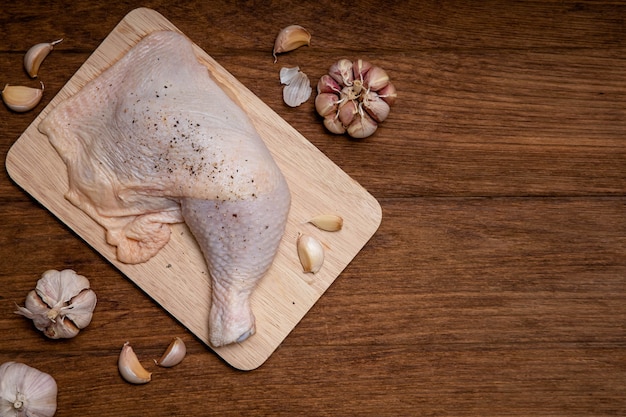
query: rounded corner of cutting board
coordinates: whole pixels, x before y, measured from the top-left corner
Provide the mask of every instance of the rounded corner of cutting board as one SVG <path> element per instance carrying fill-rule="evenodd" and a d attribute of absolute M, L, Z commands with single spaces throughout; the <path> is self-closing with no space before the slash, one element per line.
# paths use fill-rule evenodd
<path fill-rule="evenodd" d="M 255 370 L 259 368 L 266 362 L 269 357 L 265 358 L 258 362 L 250 363 L 239 363 L 233 360 L 227 360 L 227 362 L 231 366 L 240 371 L 246 372 L 250 372 Z"/>
<path fill-rule="evenodd" d="M 24 188 L 22 184 L 22 176 L 19 161 L 21 157 L 18 155 L 20 152 L 19 147 L 22 145 L 20 140 L 23 135 L 11 145 L 5 160 L 5 169 L 12 181 L 21 187 Z"/>
<path fill-rule="evenodd" d="M 16 174 L 14 170 L 15 165 L 14 164 L 14 156 L 13 158 L 15 144 L 13 144 L 10 148 L 7 154 L 5 161 L 5 169 L 7 172 L 9 176 L 13 181 L 17 182 L 15 178 Z"/>
<path fill-rule="evenodd" d="M 373 203 L 373 208 L 375 209 L 375 213 L 373 213 L 373 218 L 375 221 L 375 226 L 374 231 L 372 235 L 378 230 L 382 222 L 383 214 L 382 207 L 379 201 L 373 196 L 372 195 Z"/>
<path fill-rule="evenodd" d="M 253 371 L 261 367 L 273 354 L 278 347 L 278 345 L 268 349 L 254 349 L 247 345 L 253 341 L 249 340 L 242 343 L 237 343 L 220 347 L 213 347 L 208 343 L 206 343 L 207 347 L 212 350 L 224 361 L 237 370 L 247 372 Z"/>
<path fill-rule="evenodd" d="M 159 12 L 148 7 L 138 7 L 133 9 L 126 14 L 120 23 L 120 24 L 124 23 L 137 28 L 143 27 L 152 31 L 167 28 L 170 30 L 177 30 L 177 28 L 166 18 Z"/>
<path fill-rule="evenodd" d="M 126 19 L 131 18 L 142 17 L 148 15 L 152 18 L 157 17 L 165 20 L 165 18 L 162 14 L 155 10 L 148 7 L 137 7 L 128 12 L 125 16 Z"/>

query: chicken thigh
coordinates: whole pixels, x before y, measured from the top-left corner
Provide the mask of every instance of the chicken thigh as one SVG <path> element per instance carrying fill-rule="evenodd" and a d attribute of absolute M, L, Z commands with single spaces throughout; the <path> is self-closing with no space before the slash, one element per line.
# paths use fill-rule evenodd
<path fill-rule="evenodd" d="M 255 332 L 255 321 L 250 305 L 250 297 L 257 284 L 272 264 L 285 228 L 290 204 L 290 193 L 284 177 L 247 115 L 212 79 L 206 67 L 197 61 L 191 42 L 183 35 L 169 31 L 158 31 L 146 36 L 117 62 L 71 97 L 57 105 L 39 125 L 39 130 L 46 135 L 67 166 L 69 183 L 66 198 L 105 228 L 107 242 L 115 246 L 118 260 L 125 263 L 140 263 L 149 260 L 169 241 L 171 224 L 185 221 L 199 244 L 211 275 L 210 343 L 216 347 L 244 340 Z"/>

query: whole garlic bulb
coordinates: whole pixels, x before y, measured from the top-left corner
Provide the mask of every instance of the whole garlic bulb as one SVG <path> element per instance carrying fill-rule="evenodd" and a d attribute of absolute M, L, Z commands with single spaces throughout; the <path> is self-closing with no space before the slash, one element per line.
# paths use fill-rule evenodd
<path fill-rule="evenodd" d="M 366 61 L 360 59 L 353 62 L 347 59 L 340 59 L 329 68 L 328 73 L 322 76 L 317 85 L 317 95 L 315 101 L 316 112 L 324 118 L 324 126 L 331 132 L 337 134 L 345 133 L 355 138 L 364 138 L 373 134 L 380 123 L 386 119 L 397 96 L 396 90 L 385 70 Z"/>
<path fill-rule="evenodd" d="M 0 365 L 0 417 L 13 417 L 32 416 L 49 417 L 55 414 L 57 406 L 57 384 L 52 376 L 27 365 L 15 362 L 7 362 Z"/>
<path fill-rule="evenodd" d="M 87 326 L 91 321 L 97 300 L 95 293 L 90 288 L 89 280 L 70 269 L 61 271 L 51 270 L 46 271 L 38 281 L 35 289 L 28 294 L 25 301 L 25 307 L 18 306 L 16 313 L 33 320 L 36 328 L 52 339 L 71 338 L 77 335 L 79 331 Z"/>

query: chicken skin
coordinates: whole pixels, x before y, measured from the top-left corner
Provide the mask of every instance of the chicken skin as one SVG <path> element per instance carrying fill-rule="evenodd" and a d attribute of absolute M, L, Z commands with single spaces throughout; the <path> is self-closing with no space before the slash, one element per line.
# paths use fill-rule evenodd
<path fill-rule="evenodd" d="M 65 197 L 105 228 L 107 243 L 116 247 L 118 261 L 134 264 L 148 261 L 170 240 L 170 224 L 185 222 L 194 236 L 203 254 L 211 276 L 210 343 L 217 347 L 244 340 L 255 332 L 255 322 L 249 299 L 257 284 L 271 266 L 284 232 L 290 205 L 290 194 L 286 180 L 245 112 L 214 81 L 205 66 L 198 62 L 191 42 L 183 35 L 169 31 L 158 31 L 146 36 L 119 60 L 75 94 L 52 109 L 39 126 L 67 166 L 69 185 Z"/>

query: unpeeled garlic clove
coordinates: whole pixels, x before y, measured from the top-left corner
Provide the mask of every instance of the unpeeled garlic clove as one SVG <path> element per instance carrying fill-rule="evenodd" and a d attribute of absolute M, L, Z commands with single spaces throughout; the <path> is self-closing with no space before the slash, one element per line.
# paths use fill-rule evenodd
<path fill-rule="evenodd" d="M 186 346 L 183 340 L 179 337 L 175 337 L 159 360 L 155 360 L 155 365 L 163 367 L 172 367 L 180 363 L 184 358 L 186 354 Z"/>
<path fill-rule="evenodd" d="M 280 77 L 281 83 L 285 85 L 283 89 L 283 99 L 286 104 L 291 107 L 296 107 L 307 101 L 310 98 L 312 91 L 309 78 L 304 73 L 299 70 L 299 67 L 295 67 L 291 68 L 281 68 L 280 73 Z"/>
<path fill-rule="evenodd" d="M 37 369 L 21 363 L 11 361 L 0 365 L 0 416 L 31 416 L 50 417 L 55 414 L 57 407 L 57 384 L 52 376 Z"/>
<path fill-rule="evenodd" d="M 329 68 L 328 73 L 340 86 L 344 87 L 348 86 L 352 86 L 354 78 L 352 67 L 353 65 L 351 61 L 347 59 L 341 59 L 336 62 Z"/>
<path fill-rule="evenodd" d="M 337 115 L 331 114 L 323 118 L 323 124 L 328 131 L 335 134 L 342 134 L 346 132 L 346 129 L 339 119 Z"/>
<path fill-rule="evenodd" d="M 385 70 L 377 66 L 372 66 L 367 72 L 364 77 L 363 82 L 365 87 L 369 90 L 378 91 L 386 86 L 389 82 L 389 76 Z"/>
<path fill-rule="evenodd" d="M 338 102 L 339 98 L 336 94 L 328 93 L 321 93 L 316 96 L 315 101 L 315 106 L 316 110 L 320 116 L 325 117 L 332 114 L 336 114 L 338 107 Z"/>
<path fill-rule="evenodd" d="M 363 82 L 365 74 L 372 68 L 372 64 L 370 62 L 362 60 L 363 59 L 357 59 L 357 60 L 353 62 L 353 69 L 352 67 L 354 79 Z"/>
<path fill-rule="evenodd" d="M 277 54 L 294 50 L 305 45 L 310 46 L 311 36 L 310 32 L 300 25 L 290 25 L 280 30 L 275 40 L 273 51 L 274 62 L 277 62 Z"/>
<path fill-rule="evenodd" d="M 137 357 L 128 340 L 123 346 L 118 359 L 118 369 L 123 379 L 132 384 L 143 384 L 148 383 L 151 379 L 151 372 L 148 371 L 142 366 Z"/>
<path fill-rule="evenodd" d="M 55 41 L 47 43 L 39 43 L 31 47 L 27 52 L 24 57 L 24 67 L 26 71 L 31 78 L 35 78 L 37 77 L 40 66 L 49 53 L 53 50 L 54 46 L 60 43 L 64 39 L 60 39 Z"/>
<path fill-rule="evenodd" d="M 338 94 L 341 90 L 341 88 L 337 82 L 328 74 L 324 74 L 318 82 L 317 87 L 317 94 L 329 93 L 333 93 Z"/>
<path fill-rule="evenodd" d="M 35 326 L 38 330 L 43 331 L 49 326 L 51 321 L 48 312 L 50 311 L 50 307 L 42 301 L 35 290 L 31 290 L 27 295 L 25 301 L 25 306 L 23 307 L 16 305 L 18 310 L 14 312 L 32 320 Z"/>
<path fill-rule="evenodd" d="M 321 268 L 324 261 L 324 249 L 320 242 L 315 238 L 309 235 L 302 234 L 300 233 L 297 240 L 297 251 L 304 273 L 317 273 Z"/>
<path fill-rule="evenodd" d="M 18 112 L 25 112 L 34 108 L 42 99 L 44 90 L 44 85 L 41 81 L 41 88 L 36 88 L 6 84 L 2 92 L 2 98 L 6 105 L 12 110 Z"/>
<path fill-rule="evenodd" d="M 358 105 L 356 100 L 349 100 L 341 103 L 338 113 L 338 117 L 341 122 L 345 127 L 351 124 L 358 113 Z"/>
<path fill-rule="evenodd" d="M 363 107 L 367 112 L 376 122 L 380 123 L 386 119 L 390 112 L 390 108 L 389 104 L 382 99 L 375 91 L 370 91 L 365 93 L 362 101 Z"/>
<path fill-rule="evenodd" d="M 379 97 L 389 104 L 390 106 L 394 104 L 397 97 L 397 92 L 395 87 L 390 81 L 386 86 L 379 90 L 378 93 Z"/>
<path fill-rule="evenodd" d="M 376 131 L 377 127 L 377 123 L 366 112 L 361 109 L 359 112 L 359 114 L 353 121 L 346 129 L 347 133 L 353 138 L 362 139 L 372 135 Z"/>
<path fill-rule="evenodd" d="M 97 299 L 94 290 L 81 290 L 78 294 L 71 299 L 71 307 L 64 311 L 66 317 L 70 320 L 80 329 L 87 327 L 90 323 L 93 317 L 93 312 L 97 303 Z"/>
<path fill-rule="evenodd" d="M 341 230 L 343 226 L 343 218 L 337 215 L 331 214 L 323 214 L 312 217 L 308 222 L 323 230 L 332 232 Z"/>

